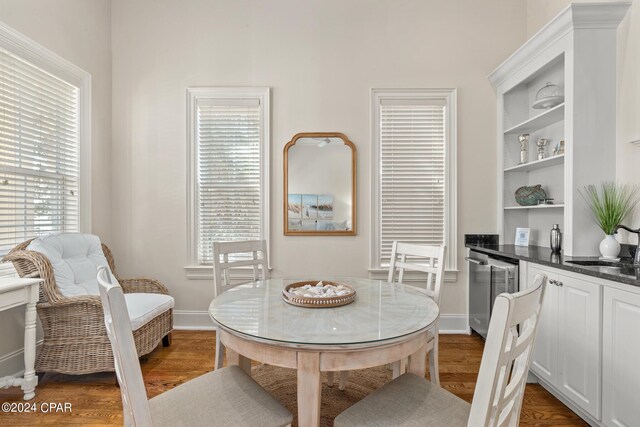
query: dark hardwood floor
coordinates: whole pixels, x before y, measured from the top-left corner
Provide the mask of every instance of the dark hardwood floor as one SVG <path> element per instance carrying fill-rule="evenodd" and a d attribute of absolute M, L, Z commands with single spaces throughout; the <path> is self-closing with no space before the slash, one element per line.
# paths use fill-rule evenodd
<path fill-rule="evenodd" d="M 36 398 L 28 403 L 35 403 L 38 410 L 34 413 L 0 413 L 0 425 L 122 425 L 122 410 L 119 390 L 115 384 L 114 374 L 99 374 L 83 376 L 70 376 L 47 373 L 41 380 L 36 391 Z M 160 346 L 141 363 L 148 395 L 152 397 L 181 383 L 214 369 L 215 334 L 211 332 L 195 331 L 174 331 L 172 346 L 166 349 Z M 441 335 L 440 359 L 441 381 L 444 387 L 467 401 L 471 401 L 483 349 L 483 342 L 478 336 L 452 335 Z M 521 420 L 521 426 L 586 426 L 587 424 L 539 385 L 529 384 L 526 389 Z M 21 391 L 17 388 L 0 390 L 0 402 L 23 402 Z M 42 412 L 42 403 L 71 403 L 71 412 Z"/>

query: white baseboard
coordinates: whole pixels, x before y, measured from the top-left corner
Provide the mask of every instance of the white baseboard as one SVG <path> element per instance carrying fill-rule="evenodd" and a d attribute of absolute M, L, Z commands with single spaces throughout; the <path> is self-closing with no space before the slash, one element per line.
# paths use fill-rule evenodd
<path fill-rule="evenodd" d="M 179 330 L 215 330 L 215 327 L 207 311 L 187 310 L 174 310 L 174 329 Z M 468 323 L 466 315 L 458 314 L 443 314 L 440 318 L 440 333 L 445 334 L 468 334 Z"/>
<path fill-rule="evenodd" d="M 208 312 L 209 311 L 185 310 L 174 310 L 174 329 L 179 330 L 216 330 L 215 326 Z"/>
<path fill-rule="evenodd" d="M 468 323 L 468 318 L 466 314 L 440 314 L 440 334 L 460 334 L 469 335 L 470 333 Z"/>
<path fill-rule="evenodd" d="M 0 377 L 8 376 L 17 377 L 21 377 L 24 372 L 24 350 L 25 349 L 21 348 L 1 356 L 0 359 Z M 42 342 L 42 338 L 36 342 L 36 349 L 41 346 Z"/>

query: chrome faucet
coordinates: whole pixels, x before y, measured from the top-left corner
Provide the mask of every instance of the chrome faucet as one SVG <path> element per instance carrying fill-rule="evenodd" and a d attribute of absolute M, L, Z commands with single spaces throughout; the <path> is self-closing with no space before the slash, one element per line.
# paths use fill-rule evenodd
<path fill-rule="evenodd" d="M 623 229 L 628 231 L 629 232 L 634 233 L 638 235 L 638 245 L 636 249 L 634 261 L 634 266 L 640 266 L 640 228 L 636 230 L 634 230 L 626 226 L 622 225 L 618 225 L 613 233 L 617 233 L 618 229 L 622 228 Z"/>

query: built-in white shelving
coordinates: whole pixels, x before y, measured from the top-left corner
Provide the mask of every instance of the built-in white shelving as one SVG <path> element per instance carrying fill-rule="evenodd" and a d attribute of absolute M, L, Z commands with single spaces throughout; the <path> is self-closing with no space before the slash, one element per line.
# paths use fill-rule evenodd
<path fill-rule="evenodd" d="M 498 162 L 499 168 L 497 187 L 498 228 L 501 241 L 508 242 L 514 241 L 517 227 L 531 228 L 532 245 L 547 245 L 546 237 L 553 224 L 559 224 L 565 235 L 563 246 L 564 254 L 572 256 L 597 255 L 602 233 L 592 219 L 583 213 L 588 209 L 585 201 L 575 195 L 578 188 L 615 180 L 615 102 L 616 86 L 615 77 L 616 28 L 629 7 L 629 3 L 573 3 L 500 65 L 489 77 L 497 93 Z M 548 196 L 560 202 L 552 205 L 517 206 L 513 195 L 519 188 L 540 186 Z M 555 85 L 564 97 L 564 102 L 546 110 L 533 109 L 539 92 L 548 83 Z M 519 138 L 521 134 L 529 134 L 528 151 L 525 156 L 526 164 L 518 164 L 522 154 Z M 544 149 L 549 158 L 537 160 L 538 142 L 543 139 L 549 140 Z M 564 139 L 566 152 L 562 155 L 551 156 L 551 151 Z"/>
<path fill-rule="evenodd" d="M 564 116 L 565 104 L 562 103 L 539 114 L 519 124 L 508 129 L 504 133 L 507 135 L 531 133 L 563 120 Z"/>
<path fill-rule="evenodd" d="M 562 155 L 557 155 L 543 159 L 521 164 L 507 168 L 503 171 L 508 172 L 527 172 L 557 165 L 564 163 L 564 154 L 560 154 Z"/>
<path fill-rule="evenodd" d="M 564 208 L 564 204 L 544 204 L 544 205 L 522 206 L 507 206 L 503 208 L 506 210 L 520 210 L 541 209 L 553 209 Z"/>

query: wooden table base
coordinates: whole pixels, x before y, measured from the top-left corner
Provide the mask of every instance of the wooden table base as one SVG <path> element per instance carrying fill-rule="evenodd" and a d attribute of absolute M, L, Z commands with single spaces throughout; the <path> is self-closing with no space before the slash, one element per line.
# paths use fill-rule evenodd
<path fill-rule="evenodd" d="M 426 372 L 427 335 L 426 329 L 394 340 L 345 346 L 317 345 L 316 346 L 268 343 L 252 337 L 221 329 L 221 340 L 227 350 L 227 361 L 229 365 L 237 365 L 250 374 L 250 361 L 254 360 L 271 365 L 297 369 L 298 422 L 301 427 L 310 427 L 319 426 L 320 420 L 321 390 L 321 372 L 345 371 L 380 366 L 409 357 L 408 372 L 424 377 Z"/>

